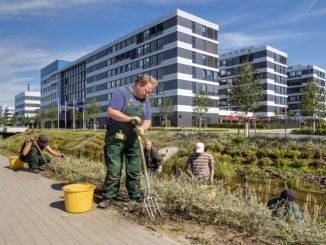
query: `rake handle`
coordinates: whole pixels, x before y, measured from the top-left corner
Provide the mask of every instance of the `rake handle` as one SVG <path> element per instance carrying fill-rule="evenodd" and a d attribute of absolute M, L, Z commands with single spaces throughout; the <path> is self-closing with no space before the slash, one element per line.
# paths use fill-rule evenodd
<path fill-rule="evenodd" d="M 42 156 L 46 164 L 47 164 L 47 161 L 45 157 L 38 144 L 35 139 L 34 141 L 35 145 Z"/>
<path fill-rule="evenodd" d="M 143 145 L 141 136 L 137 136 L 138 142 L 139 142 L 141 157 L 142 166 L 144 171 L 146 182 L 147 190 L 147 194 L 149 197 L 150 193 L 150 185 L 149 178 L 147 170 L 145 157 Z"/>

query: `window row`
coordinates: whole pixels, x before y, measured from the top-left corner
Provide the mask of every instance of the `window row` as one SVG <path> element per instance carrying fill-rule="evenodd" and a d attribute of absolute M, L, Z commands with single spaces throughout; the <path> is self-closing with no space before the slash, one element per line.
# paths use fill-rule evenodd
<path fill-rule="evenodd" d="M 82 63 L 72 68 L 70 68 L 62 73 L 63 78 L 65 78 L 76 75 L 77 74 L 85 71 L 85 63 Z"/>
<path fill-rule="evenodd" d="M 124 60 L 130 59 L 132 60 L 148 54 L 159 50 L 163 49 L 163 40 L 162 38 L 152 42 L 139 47 L 136 49 L 130 50 L 126 52 L 116 56 L 109 59 L 108 60 L 87 68 L 87 73 L 90 73 L 108 66 L 115 64 Z"/>
<path fill-rule="evenodd" d="M 42 86 L 45 85 L 50 82 L 57 80 L 58 76 L 56 73 L 55 75 L 53 75 L 49 78 L 45 80 L 44 79 L 41 83 Z"/>

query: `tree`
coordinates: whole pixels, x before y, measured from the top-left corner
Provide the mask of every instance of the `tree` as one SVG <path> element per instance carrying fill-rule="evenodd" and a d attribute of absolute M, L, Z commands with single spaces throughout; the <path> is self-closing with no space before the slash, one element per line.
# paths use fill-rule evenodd
<path fill-rule="evenodd" d="M 10 118 L 9 123 L 11 125 L 15 126 L 17 122 L 17 114 L 15 113 L 12 114 L 14 115 Z"/>
<path fill-rule="evenodd" d="M 195 116 L 196 126 L 197 124 L 197 119 L 199 119 L 199 129 L 201 129 L 201 124 L 203 117 L 203 116 L 208 110 L 209 102 L 209 98 L 207 92 L 205 92 L 201 87 L 198 94 L 197 92 L 196 95 L 194 99 L 193 110 L 193 112 Z"/>
<path fill-rule="evenodd" d="M 93 128 L 95 131 L 96 127 L 96 119 L 100 111 L 100 108 L 95 99 L 92 99 L 90 104 L 87 105 L 85 111 L 86 109 L 86 114 L 91 118 L 93 119 Z"/>
<path fill-rule="evenodd" d="M 301 89 L 302 95 L 300 106 L 300 108 L 306 115 L 311 117 L 315 116 L 320 116 L 320 113 L 324 112 L 325 108 L 325 96 L 323 88 L 316 83 L 318 82 L 313 79 L 309 79 L 311 80 L 308 80 L 307 86 Z M 313 119 L 313 131 L 315 134 L 315 117 Z"/>
<path fill-rule="evenodd" d="M 173 109 L 174 107 L 173 102 L 171 97 L 162 97 L 160 102 L 158 106 L 158 109 L 160 113 L 161 121 L 162 123 L 162 118 L 163 118 L 165 126 L 165 129 L 167 129 L 168 123 L 168 119 L 173 113 Z"/>
<path fill-rule="evenodd" d="M 0 125 L 2 125 L 2 126 L 6 123 L 6 119 L 0 114 Z"/>
<path fill-rule="evenodd" d="M 243 64 L 236 69 L 235 74 L 236 76 L 232 84 L 230 84 L 230 88 L 228 93 L 229 99 L 230 104 L 236 106 L 237 110 L 247 116 L 249 112 L 253 112 L 260 107 L 263 99 L 263 95 L 261 92 L 263 88 L 260 82 L 261 78 L 257 74 L 257 72 L 252 66 L 247 59 Z M 249 120 L 245 120 L 245 136 L 249 137 Z"/>
<path fill-rule="evenodd" d="M 55 128 L 54 127 L 54 122 L 57 118 L 57 107 L 53 105 L 51 106 L 47 109 L 47 116 L 49 119 L 51 123 L 51 129 Z"/>
<path fill-rule="evenodd" d="M 33 119 L 32 117 L 27 116 L 22 118 L 22 121 L 25 127 L 27 124 L 29 126 Z"/>

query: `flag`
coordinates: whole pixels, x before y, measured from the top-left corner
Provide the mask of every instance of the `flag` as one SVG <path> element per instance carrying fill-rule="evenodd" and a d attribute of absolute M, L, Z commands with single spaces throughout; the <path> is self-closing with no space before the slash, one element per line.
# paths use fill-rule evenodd
<path fill-rule="evenodd" d="M 76 106 L 77 104 L 77 102 L 75 98 L 73 100 L 73 105 Z"/>
<path fill-rule="evenodd" d="M 67 109 L 67 101 L 65 101 L 65 103 L 64 108 L 66 112 Z"/>
<path fill-rule="evenodd" d="M 85 97 L 83 97 L 83 108 L 85 108 Z"/>

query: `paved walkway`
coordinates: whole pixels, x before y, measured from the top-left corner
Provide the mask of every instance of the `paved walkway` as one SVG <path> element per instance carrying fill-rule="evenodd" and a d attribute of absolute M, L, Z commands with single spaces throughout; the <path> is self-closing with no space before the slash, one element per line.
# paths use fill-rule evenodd
<path fill-rule="evenodd" d="M 116 211 L 108 209 L 104 210 L 97 209 L 93 204 L 93 209 L 89 212 L 81 214 L 72 214 L 64 211 L 63 193 L 58 186 L 50 180 L 38 174 L 33 174 L 23 170 L 18 171 L 14 171 L 8 168 L 9 164 L 7 158 L 0 156 L 0 244 L 8 244 L 12 245 L 21 244 L 27 245 L 32 244 L 53 244 L 57 245 L 64 244 L 127 244 L 178 244 L 175 241 L 149 229 L 139 225 L 130 223 L 122 218 Z"/>

